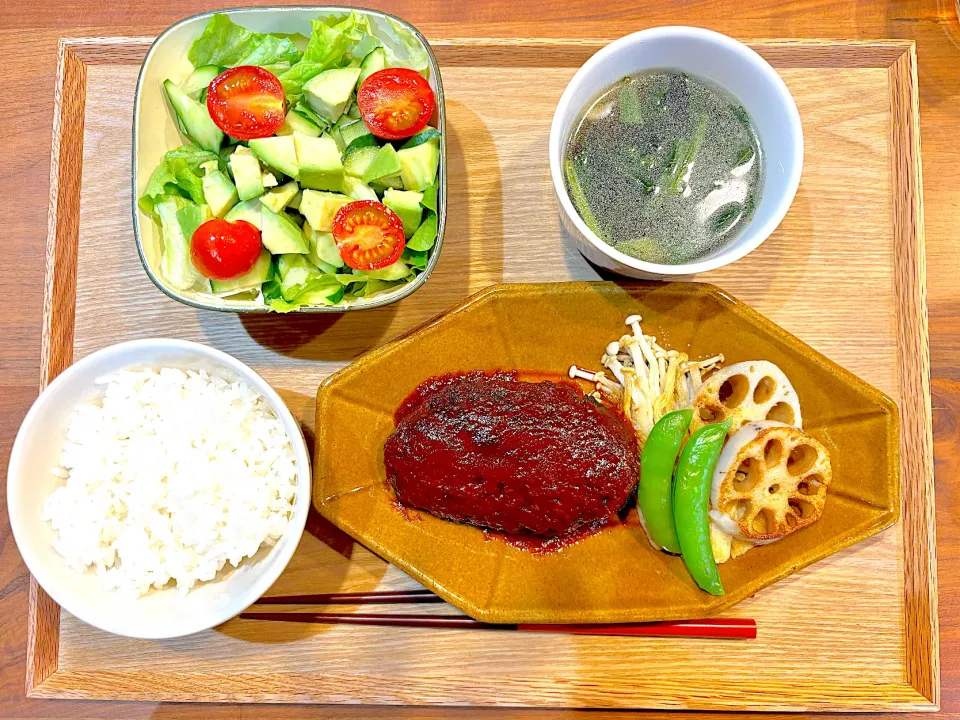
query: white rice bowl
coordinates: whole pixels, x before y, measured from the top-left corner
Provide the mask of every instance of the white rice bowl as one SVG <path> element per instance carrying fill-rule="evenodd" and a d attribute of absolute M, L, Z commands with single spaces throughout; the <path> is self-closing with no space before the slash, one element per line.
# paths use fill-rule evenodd
<path fill-rule="evenodd" d="M 130 637 L 155 639 L 185 636 L 222 624 L 254 603 L 275 584 L 296 551 L 301 540 L 311 502 L 310 456 L 299 424 L 275 389 L 242 361 L 206 345 L 172 339 L 145 339 L 116 344 L 89 354 L 65 369 L 46 388 L 27 413 L 13 445 L 7 472 L 7 511 L 18 550 L 36 582 L 61 609 L 62 623 L 72 623 L 74 618 L 109 632 Z M 292 448 L 296 475 L 290 512 L 268 507 L 265 513 L 280 516 L 277 526 L 263 520 L 257 533 L 247 538 L 246 531 L 199 525 L 196 518 L 212 516 L 196 510 L 189 521 L 174 524 L 173 541 L 167 547 L 178 560 L 162 555 L 162 565 L 144 554 L 140 566 L 113 542 L 117 562 L 109 566 L 110 535 L 93 535 L 81 549 L 79 540 L 64 540 L 47 517 L 59 517 L 58 523 L 77 523 L 53 505 L 74 505 L 66 494 L 48 503 L 53 494 L 68 483 L 63 475 L 80 474 L 75 460 L 78 448 L 63 448 L 79 407 L 101 403 L 106 388 L 97 382 L 127 371 L 164 367 L 187 369 L 225 380 L 228 387 L 237 383 L 262 398 L 263 414 L 275 416 Z M 211 507 L 234 509 L 237 498 L 249 497 L 234 483 L 213 493 L 199 467 L 203 488 L 182 488 L 182 493 L 198 493 L 206 487 Z M 122 526 L 126 515 L 102 508 L 89 525 L 104 528 Z M 135 597 L 143 586 L 140 571 L 155 564 L 153 582 L 169 571 L 172 578 L 159 591 L 150 583 L 145 594 Z M 81 573 L 69 566 L 55 545 L 82 567 L 87 557 L 99 559 L 104 569 L 98 572 L 95 561 Z M 278 531 L 286 514 L 285 529 L 274 545 L 269 533 Z M 221 563 L 225 564 L 212 580 L 200 579 Z M 258 533 L 265 538 L 253 556 L 241 556 L 256 547 Z M 191 417 L 186 423 L 194 429 L 206 420 Z M 246 447 L 237 450 L 241 457 L 259 454 Z M 251 508 L 262 497 L 256 494 L 246 517 L 256 517 Z M 160 453 L 144 441 L 143 452 Z M 154 502 L 138 496 L 148 510 Z M 195 560 L 181 545 L 205 559 Z M 171 528 L 170 522 L 158 523 L 159 528 Z M 230 437 L 240 431 L 235 423 Z M 81 497 L 93 507 L 95 501 Z M 240 561 L 235 569 L 230 559 Z M 191 580 L 196 583 L 184 593 Z M 273 499 L 280 503 L 280 491 Z"/>
<path fill-rule="evenodd" d="M 66 435 L 59 467 L 53 472 L 67 480 L 48 497 L 42 514 L 58 533 L 54 546 L 70 568 L 80 572 L 93 567 L 105 587 L 136 597 L 173 581 L 184 595 L 198 582 L 212 580 L 227 563 L 236 568 L 245 557 L 252 557 L 263 544 L 272 545 L 282 536 L 288 524 L 296 488 L 297 468 L 291 442 L 279 420 L 260 395 L 241 382 L 230 382 L 202 371 L 166 368 L 120 371 L 97 381 L 106 388 L 101 398 L 78 407 Z"/>

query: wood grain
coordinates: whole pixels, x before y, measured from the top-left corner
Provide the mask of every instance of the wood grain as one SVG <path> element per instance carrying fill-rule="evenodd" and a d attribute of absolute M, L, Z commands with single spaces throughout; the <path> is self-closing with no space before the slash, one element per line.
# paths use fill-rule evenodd
<path fill-rule="evenodd" d="M 926 286 L 926 259 L 924 241 L 920 148 L 919 105 L 915 48 L 911 48 L 891 65 L 893 158 L 896 163 L 893 175 L 895 240 L 897 277 L 896 300 L 905 321 L 898 325 L 897 340 L 900 356 L 906 360 L 897 365 L 901 398 L 913 398 L 915 402 L 901 403 L 901 453 L 914 453 L 918 459 L 901 478 L 909 501 L 904 504 L 906 597 L 905 614 L 907 646 L 907 674 L 911 684 L 935 704 L 940 704 L 939 625 L 937 610 L 936 547 L 934 497 L 930 479 L 933 475 L 933 443 L 931 424 Z"/>
<path fill-rule="evenodd" d="M 601 4 L 579 0 L 559 4 L 536 0 L 518 4 L 494 0 L 479 3 L 397 0 L 385 3 L 372 2 L 417 24 L 431 38 L 467 36 L 612 37 L 657 24 L 695 24 L 742 37 L 899 37 L 917 40 L 925 190 L 934 428 L 937 478 L 938 536 L 944 716 L 960 717 L 960 525 L 953 520 L 960 514 L 957 472 L 960 467 L 960 283 L 960 257 L 955 250 L 956 218 L 960 208 L 960 177 L 956 141 L 960 133 L 960 35 L 952 2 L 927 0 L 839 3 L 832 0 L 787 0 L 778 4 L 748 0 L 711 0 L 693 3 L 616 0 Z M 58 37 L 88 35 L 154 35 L 183 16 L 218 6 L 215 0 L 170 0 L 160 5 L 131 2 L 114 4 L 69 0 L 56 3 L 8 4 L 0 8 L 0 72 L 7 94 L 0 124 L 5 202 L 0 207 L 6 252 L 0 254 L 0 293 L 5 311 L 0 318 L 0 456 L 6 456 L 20 420 L 36 394 L 41 334 L 44 240 L 47 229 L 46 183 L 49 172 L 50 134 Z M 492 710 L 461 708 L 286 707 L 53 701 L 23 698 L 29 579 L 13 545 L 5 512 L 0 514 L 0 716 L 14 718 L 203 718 L 207 719 L 284 718 L 569 718 L 580 713 L 566 710 Z M 637 714 L 594 712 L 589 717 L 628 718 Z"/>
<path fill-rule="evenodd" d="M 731 670 L 725 677 L 703 672 L 699 662 L 717 648 L 699 641 L 628 644 L 597 638 L 518 637 L 454 631 L 424 632 L 347 627 L 279 627 L 238 620 L 192 638 L 159 643 L 124 640 L 99 633 L 66 615 L 61 619 L 58 670 L 32 689 L 31 696 L 133 699 L 514 705 L 728 709 L 932 709 L 934 678 L 929 657 L 920 662 L 929 684 L 919 691 L 907 681 L 903 528 L 898 527 L 789 579 L 735 608 L 733 615 L 758 617 L 768 630 L 754 643 L 733 645 L 726 651 L 740 668 L 767 667 L 762 683 Z M 79 210 L 74 357 L 80 357 L 121 337 L 175 336 L 208 342 L 253 365 L 275 386 L 308 431 L 312 431 L 313 395 L 319 380 L 360 353 L 415 326 L 482 287 L 498 281 L 589 279 L 598 277 L 559 228 L 546 163 L 546 133 L 557 98 L 578 64 L 602 43 L 591 41 L 552 44 L 536 42 L 541 66 L 502 67 L 517 42 L 472 41 L 462 57 L 454 40 L 439 43 L 451 61 L 444 69 L 450 127 L 450 204 L 447 243 L 434 275 L 412 302 L 339 318 L 247 317 L 199 312 L 169 300 L 144 281 L 129 227 L 129 104 L 145 43 L 109 40 L 102 49 L 85 40 L 78 55 L 106 61 L 88 63 L 81 182 Z M 813 47 L 840 67 L 785 67 L 781 71 L 797 100 L 807 135 L 808 163 L 795 207 L 774 237 L 748 259 L 715 274 L 715 281 L 908 406 L 923 399 L 904 394 L 897 367 L 914 383 L 917 368 L 901 362 L 902 352 L 921 352 L 922 336 L 898 345 L 897 332 L 906 322 L 897 304 L 896 283 L 921 277 L 897 277 L 895 259 L 922 246 L 916 221 L 894 224 L 904 204 L 918 197 L 919 177 L 899 180 L 892 109 L 912 100 L 910 82 L 896 96 L 889 65 L 892 47 L 909 58 L 910 44 L 880 43 L 875 58 L 864 43 L 853 45 L 865 67 L 852 68 L 842 43 L 816 43 Z M 271 594 L 411 588 L 409 578 L 323 525 L 305 539 Z M 794 678 L 812 665 L 831 679 L 805 689 L 795 687 Z M 856 186 L 863 213 L 849 214 L 835 188 Z M 797 43 L 763 42 L 756 46 L 772 57 L 787 56 Z M 910 469 L 920 483 L 929 473 L 921 464 Z M 860 625 L 860 612 L 877 619 L 868 630 Z M 841 160 L 853 151 L 861 157 L 855 168 Z M 864 337 L 852 348 L 848 337 L 858 330 Z M 849 235 L 860 239 L 857 247 L 839 241 Z M 781 653 L 784 647 L 805 647 L 804 653 Z M 783 258 L 789 253 L 795 259 L 786 273 Z"/>

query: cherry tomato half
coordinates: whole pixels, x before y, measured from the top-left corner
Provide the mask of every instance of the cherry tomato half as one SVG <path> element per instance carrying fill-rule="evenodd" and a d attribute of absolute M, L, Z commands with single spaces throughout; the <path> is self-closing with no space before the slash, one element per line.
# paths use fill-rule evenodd
<path fill-rule="evenodd" d="M 285 115 L 285 94 L 281 83 L 277 77 L 265 69 L 255 66 L 238 66 L 227 70 L 216 77 L 209 85 L 206 98 L 208 112 L 216 125 L 229 136 L 241 140 L 269 137 L 282 125 Z"/>
<path fill-rule="evenodd" d="M 345 263 L 352 268 L 363 271 L 379 269 L 390 265 L 399 259 L 405 246 L 405 242 L 402 221 L 391 209 L 379 202 L 368 200 L 362 200 L 349 203 L 341 207 L 334 217 L 333 236 L 341 256 Z"/>
<path fill-rule="evenodd" d="M 193 234 L 191 240 L 191 258 L 194 265 L 201 274 L 210 279 L 219 280 L 227 280 L 240 277 L 251 269 L 259 257 L 262 243 L 260 231 L 251 223 L 241 220 L 231 222 L 221 219 L 212 219 L 199 226 Z"/>
<path fill-rule="evenodd" d="M 363 82 L 357 93 L 357 101 L 362 118 L 366 125 L 375 136 L 389 140 L 403 139 L 414 135 L 427 125 L 435 109 L 435 98 L 428 81 L 416 71 L 408 68 L 388 68 L 372 74 Z"/>

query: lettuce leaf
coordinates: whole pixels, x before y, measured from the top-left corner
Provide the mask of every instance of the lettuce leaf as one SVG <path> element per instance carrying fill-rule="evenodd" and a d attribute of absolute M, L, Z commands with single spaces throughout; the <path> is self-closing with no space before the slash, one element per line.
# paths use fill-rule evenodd
<path fill-rule="evenodd" d="M 312 31 L 301 60 L 279 76 L 288 100 L 294 105 L 302 94 L 304 85 L 311 79 L 324 70 L 336 67 L 344 67 L 359 59 L 354 49 L 371 33 L 369 22 L 366 16 L 352 11 L 345 15 L 334 15 L 318 19 L 312 21 Z"/>
<path fill-rule="evenodd" d="M 205 199 L 202 187 L 202 174 L 199 166 L 204 162 L 220 160 L 218 155 L 202 149 L 195 144 L 188 144 L 168 152 L 153 173 L 138 204 L 143 211 L 153 215 L 156 206 L 164 197 L 172 195 L 188 198 L 199 204 L 205 203 Z"/>
<path fill-rule="evenodd" d="M 427 53 L 418 37 L 405 27 L 390 19 L 384 19 L 376 23 L 375 34 L 382 39 L 382 44 L 387 54 L 387 67 L 407 67 L 415 70 L 429 78 L 429 59 Z"/>
<path fill-rule="evenodd" d="M 419 251 L 414 251 L 407 245 L 400 259 L 416 271 L 421 271 L 425 269 L 429 260 L 429 250 Z"/>
<path fill-rule="evenodd" d="M 214 14 L 201 35 L 192 44 L 188 52 L 188 60 L 196 67 L 207 65 L 217 65 L 221 67 L 231 67 L 241 65 L 270 65 L 282 62 L 296 63 L 300 58 L 300 52 L 291 38 L 254 32 L 234 23 L 224 14 Z"/>
<path fill-rule="evenodd" d="M 406 242 L 406 247 L 415 252 L 421 252 L 430 250 L 433 247 L 438 236 L 438 218 L 436 213 L 428 210 L 425 218 L 409 240 Z"/>
<path fill-rule="evenodd" d="M 352 11 L 345 16 L 334 15 L 312 21 L 312 29 L 311 36 L 302 58 L 303 62 L 320 64 L 325 68 L 346 66 L 354 59 L 362 59 L 362 55 L 358 57 L 350 52 L 364 37 L 370 34 L 371 30 L 367 16 Z"/>
<path fill-rule="evenodd" d="M 437 193 L 438 191 L 437 180 L 434 183 L 423 191 L 423 197 L 421 200 L 421 205 L 426 208 L 435 212 L 437 212 Z"/>

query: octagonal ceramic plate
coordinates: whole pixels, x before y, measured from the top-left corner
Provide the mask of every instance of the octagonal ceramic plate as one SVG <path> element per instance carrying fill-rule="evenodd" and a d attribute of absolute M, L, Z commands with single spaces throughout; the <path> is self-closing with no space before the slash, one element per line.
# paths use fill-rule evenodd
<path fill-rule="evenodd" d="M 497 623 L 635 622 L 703 617 L 732 605 L 793 572 L 893 525 L 900 511 L 897 408 L 891 400 L 743 304 L 710 285 L 690 283 L 651 284 L 561 283 L 497 286 L 485 290 L 421 328 L 365 356 L 326 380 L 318 390 L 313 500 L 320 512 L 343 530 L 471 616 Z M 633 509 L 625 521 L 557 552 L 538 555 L 516 548 L 476 528 L 441 520 L 424 512 L 402 513 L 384 477 L 383 444 L 393 429 L 393 412 L 419 383 L 436 374 L 473 370 L 518 369 L 564 373 L 571 363 L 596 368 L 604 345 L 622 331 L 624 317 L 637 312 L 644 316 L 644 328 L 665 346 L 685 350 L 696 358 L 723 352 L 728 363 L 762 358 L 778 364 L 792 380 L 801 401 L 805 429 L 829 448 L 835 473 L 823 516 L 816 524 L 769 546 L 760 547 L 720 567 L 726 596 L 714 597 L 697 589 L 680 559 L 654 550 L 646 539 Z"/>

